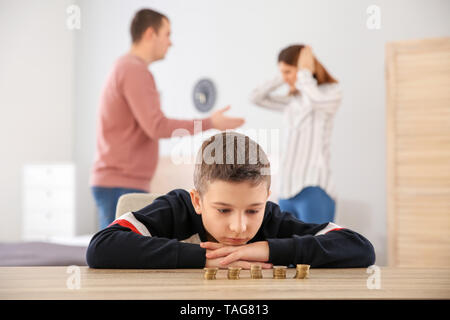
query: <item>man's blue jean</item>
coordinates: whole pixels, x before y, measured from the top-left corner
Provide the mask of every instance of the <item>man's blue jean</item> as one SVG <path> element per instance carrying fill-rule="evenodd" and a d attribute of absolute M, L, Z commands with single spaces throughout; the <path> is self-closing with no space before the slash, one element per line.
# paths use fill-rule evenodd
<path fill-rule="evenodd" d="M 334 221 L 335 211 L 335 201 L 321 188 L 317 186 L 312 187 L 310 186 L 303 189 L 294 197 L 287 199 L 279 199 L 280 210 L 290 212 L 300 220 L 306 223 L 315 223 L 319 224 Z"/>
<path fill-rule="evenodd" d="M 121 195 L 131 193 L 146 193 L 146 191 L 137 189 L 124 188 L 116 187 L 102 187 L 94 186 L 90 189 L 92 189 L 93 196 L 95 200 L 98 211 L 100 229 L 106 228 L 109 224 L 115 220 L 116 207 L 119 199 Z"/>

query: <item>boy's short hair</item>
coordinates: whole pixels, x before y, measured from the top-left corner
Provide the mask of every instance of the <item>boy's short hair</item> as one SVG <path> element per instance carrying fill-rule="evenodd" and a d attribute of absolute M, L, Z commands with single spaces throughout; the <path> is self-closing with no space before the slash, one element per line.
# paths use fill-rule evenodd
<path fill-rule="evenodd" d="M 267 190 L 269 190 L 271 182 L 270 165 L 268 158 L 266 154 L 260 145 L 245 135 L 235 132 L 226 131 L 217 134 L 204 141 L 197 155 L 194 173 L 194 185 L 197 191 L 202 195 L 207 190 L 208 184 L 216 180 L 232 182 L 249 182 L 253 185 L 258 185 L 262 182 L 267 182 Z"/>

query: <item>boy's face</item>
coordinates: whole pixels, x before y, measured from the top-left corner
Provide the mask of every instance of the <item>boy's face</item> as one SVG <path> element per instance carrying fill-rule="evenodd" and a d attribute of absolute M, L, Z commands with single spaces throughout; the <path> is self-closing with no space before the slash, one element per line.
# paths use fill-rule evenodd
<path fill-rule="evenodd" d="M 270 195 L 264 182 L 254 186 L 247 182 L 236 183 L 217 180 L 208 185 L 206 192 L 200 197 L 199 193 L 195 190 L 191 190 L 191 199 L 197 214 L 201 214 L 204 227 L 210 236 L 214 238 L 208 240 L 219 242 L 228 245 L 241 245 L 246 243 L 254 237 L 258 231 L 263 221 L 266 202 Z"/>

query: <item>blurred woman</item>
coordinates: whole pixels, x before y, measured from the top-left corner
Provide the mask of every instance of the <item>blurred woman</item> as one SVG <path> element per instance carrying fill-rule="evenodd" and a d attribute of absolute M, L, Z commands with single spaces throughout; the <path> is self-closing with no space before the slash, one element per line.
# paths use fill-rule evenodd
<path fill-rule="evenodd" d="M 336 197 L 330 167 L 330 143 L 334 117 L 341 102 L 341 91 L 338 81 L 332 77 L 314 55 L 310 46 L 300 45 L 293 45 L 281 50 L 278 57 L 278 65 L 280 73 L 273 79 L 264 83 L 253 91 L 251 97 L 252 102 L 261 107 L 283 112 L 284 118 L 283 128 L 284 134 L 279 172 L 279 204 L 282 211 L 288 211 L 304 222 L 311 223 L 322 223 L 334 221 Z M 285 95 L 275 94 L 276 89 L 286 83 L 289 87 L 289 93 Z"/>

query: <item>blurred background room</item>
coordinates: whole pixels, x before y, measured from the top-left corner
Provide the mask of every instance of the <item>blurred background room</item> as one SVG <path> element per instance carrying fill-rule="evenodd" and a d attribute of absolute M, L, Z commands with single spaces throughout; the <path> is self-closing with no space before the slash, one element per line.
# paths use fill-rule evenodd
<path fill-rule="evenodd" d="M 96 208 L 89 183 L 95 153 L 97 112 L 102 88 L 115 60 L 130 49 L 129 25 L 135 12 L 142 8 L 153 8 L 170 18 L 172 46 L 165 59 L 150 66 L 160 94 L 162 110 L 167 117 L 193 119 L 205 117 L 213 111 L 231 105 L 230 115 L 245 118 L 246 122 L 239 130 L 250 135 L 260 129 L 282 129 L 282 114 L 257 108 L 248 97 L 256 85 L 278 73 L 276 57 L 281 48 L 297 43 L 307 43 L 342 85 L 343 99 L 334 122 L 331 144 L 331 165 L 337 193 L 335 222 L 363 234 L 375 246 L 377 266 L 447 265 L 450 261 L 450 92 L 450 2 L 445 0 L 414 1 L 360 0 L 320 1 L 286 0 L 188 0 L 41 0 L 0 0 L 0 106 L 2 113 L 0 120 L 0 202 L 2 222 L 0 226 L 0 265 L 83 264 L 85 247 L 98 228 Z M 151 192 L 161 194 L 176 188 L 192 188 L 193 164 L 175 164 L 170 156 L 181 144 L 188 155 L 194 155 L 203 139 L 219 131 L 209 130 L 201 135 L 161 140 L 158 166 L 150 187 Z M 211 79 L 216 88 L 216 99 L 212 110 L 204 113 L 194 107 L 192 90 L 200 79 Z M 275 171 L 273 193 L 270 200 L 277 202 Z M 276 160 L 278 147 L 267 151 Z"/>

